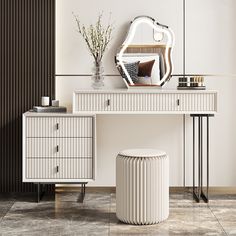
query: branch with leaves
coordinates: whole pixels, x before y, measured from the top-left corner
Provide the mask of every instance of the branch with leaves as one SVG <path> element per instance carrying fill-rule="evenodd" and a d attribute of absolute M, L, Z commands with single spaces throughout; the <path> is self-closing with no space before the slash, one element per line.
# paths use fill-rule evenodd
<path fill-rule="evenodd" d="M 110 23 L 110 16 L 107 26 L 103 26 L 102 23 L 102 14 L 99 15 L 98 18 L 97 22 L 93 25 L 92 24 L 86 27 L 85 25 L 81 23 L 78 17 L 73 13 L 72 13 L 75 18 L 77 25 L 78 30 L 77 30 L 82 36 L 86 43 L 91 54 L 94 58 L 96 65 L 100 63 L 109 44 L 112 38 L 113 24 Z"/>

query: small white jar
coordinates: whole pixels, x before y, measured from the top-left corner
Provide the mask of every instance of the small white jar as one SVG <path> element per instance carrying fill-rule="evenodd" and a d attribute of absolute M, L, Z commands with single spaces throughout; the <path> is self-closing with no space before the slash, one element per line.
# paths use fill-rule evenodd
<path fill-rule="evenodd" d="M 50 102 L 50 98 L 47 96 L 42 96 L 41 99 L 41 106 L 49 106 Z"/>

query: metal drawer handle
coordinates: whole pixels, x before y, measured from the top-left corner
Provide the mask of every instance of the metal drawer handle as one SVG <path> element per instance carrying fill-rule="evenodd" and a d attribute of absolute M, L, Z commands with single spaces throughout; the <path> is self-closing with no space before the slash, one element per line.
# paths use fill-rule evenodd
<path fill-rule="evenodd" d="M 59 152 L 59 145 L 57 145 L 56 148 L 56 152 Z"/>
<path fill-rule="evenodd" d="M 56 129 L 59 130 L 59 123 L 56 124 Z"/>
<path fill-rule="evenodd" d="M 108 99 L 107 102 L 107 106 L 110 106 L 110 99 Z"/>
<path fill-rule="evenodd" d="M 56 173 L 60 172 L 59 171 L 59 166 L 56 166 Z"/>
<path fill-rule="evenodd" d="M 177 100 L 177 106 L 181 105 L 180 104 L 180 100 L 178 98 Z"/>

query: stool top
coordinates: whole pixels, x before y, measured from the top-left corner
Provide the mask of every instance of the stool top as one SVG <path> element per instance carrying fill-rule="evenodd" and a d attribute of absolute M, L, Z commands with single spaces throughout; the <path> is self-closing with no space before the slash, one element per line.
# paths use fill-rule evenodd
<path fill-rule="evenodd" d="M 155 149 L 127 149 L 122 151 L 121 152 L 120 150 L 119 155 L 131 157 L 154 157 L 163 156 L 167 154 L 163 151 Z"/>

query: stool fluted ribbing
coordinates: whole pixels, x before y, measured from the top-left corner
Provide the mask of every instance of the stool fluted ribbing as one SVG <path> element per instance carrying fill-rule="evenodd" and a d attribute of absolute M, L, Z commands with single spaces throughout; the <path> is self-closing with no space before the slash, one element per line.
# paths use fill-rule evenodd
<path fill-rule="evenodd" d="M 158 223 L 168 218 L 169 212 L 169 159 L 165 152 L 159 150 L 149 149 L 132 149 L 128 150 L 125 150 L 119 153 L 116 159 L 116 214 L 118 219 L 126 223 L 135 224 L 153 224 Z"/>

